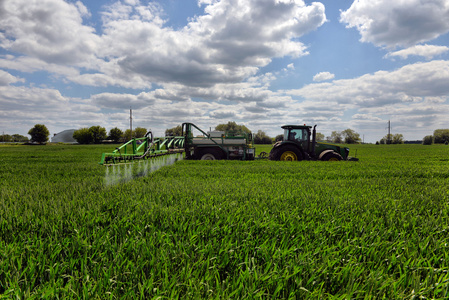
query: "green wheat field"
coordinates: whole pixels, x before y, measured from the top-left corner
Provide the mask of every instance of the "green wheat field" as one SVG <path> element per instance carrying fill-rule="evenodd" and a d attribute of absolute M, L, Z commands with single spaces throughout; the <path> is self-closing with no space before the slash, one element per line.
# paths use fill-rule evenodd
<path fill-rule="evenodd" d="M 144 173 L 125 167 L 108 168 L 98 165 L 102 152 L 111 152 L 116 146 L 47 145 L 42 146 L 1 145 L 0 153 L 0 299 L 323 299 L 443 299 L 449 296 L 449 145 L 350 145 L 352 157 L 357 152 L 358 162 L 279 162 L 263 160 L 253 161 L 178 161 L 166 166 L 147 167 Z M 259 146 L 256 150 L 268 152 L 270 148 Z"/>

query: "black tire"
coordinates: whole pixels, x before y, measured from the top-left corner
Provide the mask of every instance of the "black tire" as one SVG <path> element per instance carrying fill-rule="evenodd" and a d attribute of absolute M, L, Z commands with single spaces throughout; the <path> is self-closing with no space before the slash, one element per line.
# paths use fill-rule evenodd
<path fill-rule="evenodd" d="M 282 146 L 274 148 L 270 151 L 269 158 L 271 160 L 293 161 L 300 161 L 304 159 L 302 152 L 296 147 L 292 145 L 284 145 L 286 146 Z"/>
<path fill-rule="evenodd" d="M 336 152 L 334 151 L 330 152 L 329 152 L 324 155 L 323 156 L 321 159 L 323 161 L 339 161 L 343 160 L 342 156 Z"/>
<path fill-rule="evenodd" d="M 197 159 L 202 160 L 220 160 L 224 158 L 224 155 L 222 150 L 220 149 L 208 148 L 200 150 L 199 152 L 199 156 L 198 154 Z"/>

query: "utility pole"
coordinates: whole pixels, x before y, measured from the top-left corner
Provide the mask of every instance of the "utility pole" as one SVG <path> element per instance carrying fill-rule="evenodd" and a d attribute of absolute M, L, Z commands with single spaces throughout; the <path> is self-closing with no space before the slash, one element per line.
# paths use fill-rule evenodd
<path fill-rule="evenodd" d="M 132 128 L 132 109 L 130 106 L 130 131 L 131 139 L 133 137 Z"/>
<path fill-rule="evenodd" d="M 387 140 L 387 144 L 391 144 L 391 123 L 389 119 L 388 124 L 388 131 Z"/>

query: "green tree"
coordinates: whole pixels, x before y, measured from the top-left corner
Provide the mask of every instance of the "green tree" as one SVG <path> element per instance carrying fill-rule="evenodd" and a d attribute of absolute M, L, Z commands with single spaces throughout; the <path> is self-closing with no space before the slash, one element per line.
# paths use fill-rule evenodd
<path fill-rule="evenodd" d="M 404 143 L 403 136 L 402 134 L 394 134 L 392 139 L 392 143 L 395 144 L 402 144 Z"/>
<path fill-rule="evenodd" d="M 351 129 L 347 129 L 341 132 L 341 133 L 344 138 L 344 142 L 347 144 L 353 144 L 360 143 L 361 141 L 360 135 L 358 133 Z"/>
<path fill-rule="evenodd" d="M 1 135 L 0 141 L 3 142 L 12 142 L 13 140 L 12 136 L 8 134 L 5 134 Z"/>
<path fill-rule="evenodd" d="M 284 137 L 284 135 L 282 134 L 280 134 L 275 137 L 275 142 L 282 141 L 283 141 Z"/>
<path fill-rule="evenodd" d="M 81 128 L 77 130 L 75 130 L 73 134 L 73 138 L 80 144 L 88 144 L 93 142 L 93 138 L 92 133 L 87 127 L 85 128 Z"/>
<path fill-rule="evenodd" d="M 230 121 L 226 124 L 220 124 L 215 127 L 215 130 L 220 131 L 224 131 L 229 135 L 238 135 L 244 133 L 248 134 L 252 132 L 245 126 L 236 124 L 236 122 L 232 121 Z"/>
<path fill-rule="evenodd" d="M 127 141 L 131 140 L 134 134 L 130 129 L 126 129 L 124 133 L 123 138 L 126 142 Z"/>
<path fill-rule="evenodd" d="M 325 139 L 325 138 L 324 134 L 317 132 L 316 135 L 316 141 L 324 141 Z"/>
<path fill-rule="evenodd" d="M 46 126 L 42 124 L 36 124 L 35 126 L 28 131 L 28 133 L 31 137 L 31 141 L 34 142 L 40 143 L 40 144 L 44 143 L 48 141 L 49 134 L 50 134 Z"/>
<path fill-rule="evenodd" d="M 137 138 L 144 137 L 147 132 L 147 129 L 145 128 L 140 127 L 136 127 L 134 130 L 126 129 L 123 136 L 124 140 L 128 141 L 132 139 L 133 138 Z"/>
<path fill-rule="evenodd" d="M 116 127 L 111 129 L 110 128 L 108 139 L 110 139 L 114 141 L 116 143 L 120 141 L 123 136 L 123 131 L 120 129 Z"/>
<path fill-rule="evenodd" d="M 443 144 L 447 142 L 449 142 L 449 129 L 439 129 L 435 130 L 433 135 L 434 139 L 434 143 L 438 143 Z"/>
<path fill-rule="evenodd" d="M 104 140 L 106 139 L 107 135 L 106 129 L 104 127 L 98 126 L 91 126 L 89 129 L 90 133 L 91 132 L 94 144 L 95 143 L 99 143 Z"/>
<path fill-rule="evenodd" d="M 18 134 L 13 134 L 12 137 L 11 136 L 13 142 L 28 142 L 29 140 L 28 138 L 22 135 Z"/>
<path fill-rule="evenodd" d="M 425 145 L 431 145 L 433 142 L 433 137 L 432 135 L 428 135 L 424 137 L 423 140 L 422 144 Z"/>
<path fill-rule="evenodd" d="M 382 138 L 381 141 L 382 144 L 391 144 L 392 142 L 393 136 L 392 134 L 388 134 Z"/>
<path fill-rule="evenodd" d="M 140 127 L 136 127 L 133 132 L 134 134 L 132 135 L 136 138 L 139 138 L 144 137 L 147 132 L 147 129 L 145 128 Z"/>
<path fill-rule="evenodd" d="M 258 130 L 258 131 L 255 135 L 253 139 L 255 144 L 271 144 L 272 142 L 272 138 L 269 137 L 264 131 L 260 130 Z"/>
<path fill-rule="evenodd" d="M 401 134 L 387 134 L 387 135 L 383 137 L 380 141 L 381 144 L 402 144 L 404 143 L 403 139 L 403 135 Z"/>
<path fill-rule="evenodd" d="M 182 127 L 183 126 L 179 125 L 178 126 L 171 128 L 165 130 L 165 136 L 181 136 L 182 134 Z"/>
<path fill-rule="evenodd" d="M 335 131 L 332 132 L 330 137 L 327 137 L 327 141 L 335 143 L 342 143 L 342 136 L 341 132 Z"/>

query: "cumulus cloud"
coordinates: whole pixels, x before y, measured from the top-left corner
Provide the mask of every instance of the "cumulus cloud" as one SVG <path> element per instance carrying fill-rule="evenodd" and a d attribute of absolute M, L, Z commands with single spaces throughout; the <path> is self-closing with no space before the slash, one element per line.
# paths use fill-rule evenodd
<path fill-rule="evenodd" d="M 101 93 L 92 96 L 91 99 L 95 105 L 103 108 L 125 110 L 131 107 L 135 109 L 144 108 L 142 107 L 148 106 L 154 103 L 154 99 L 151 97 L 146 97 L 146 93 L 142 93 L 138 95 L 127 94 L 109 93 Z"/>
<path fill-rule="evenodd" d="M 12 51 L 42 60 L 48 63 L 67 64 L 79 65 L 91 59 L 100 39 L 94 32 L 93 28 L 88 26 L 82 25 L 82 17 L 88 15 L 87 9 L 79 2 L 74 4 L 59 0 L 18 0 L 16 1 L 4 1 L 0 10 L 0 29 L 4 32 L 4 36 L 0 40 L 0 47 Z"/>
<path fill-rule="evenodd" d="M 44 123 L 49 128 L 50 132 L 60 131 L 61 128 L 74 128 L 88 125 L 92 126 L 92 119 L 97 123 L 104 124 L 104 117 L 97 107 L 88 103 L 75 99 L 62 96 L 58 90 L 44 88 L 16 86 L 0 86 L 0 126 L 6 131 L 11 134 L 15 133 L 24 134 L 37 123 Z"/>
<path fill-rule="evenodd" d="M 98 35 L 93 27 L 84 24 L 84 20 L 92 15 L 80 0 L 74 3 L 61 0 L 8 0 L 3 2 L 0 12 L 0 47 L 22 55 L 27 58 L 14 57 L 13 62 L 2 62 L 9 68 L 27 69 L 24 59 L 36 61 L 27 71 L 32 72 L 38 69 L 53 72 L 55 65 L 65 66 L 57 73 L 78 84 L 97 86 L 122 86 L 128 88 L 151 88 L 153 83 L 162 84 L 178 83 L 189 86 L 210 87 L 219 83 L 235 83 L 246 79 L 271 62 L 273 58 L 287 56 L 298 57 L 307 54 L 306 46 L 297 40 L 301 36 L 320 27 L 326 20 L 323 4 L 316 2 L 307 5 L 301 0 L 282 1 L 266 0 L 244 0 L 200 1 L 199 5 L 204 6 L 204 14 L 191 19 L 185 27 L 178 30 L 165 26 L 164 13 L 160 5 L 153 2 L 144 4 L 140 1 L 116 1 L 104 7 L 102 14 L 102 33 Z"/>
<path fill-rule="evenodd" d="M 0 69 L 0 86 L 5 86 L 9 85 L 13 83 L 19 82 L 23 82 L 26 81 L 22 78 L 19 78 L 12 75 Z"/>
<path fill-rule="evenodd" d="M 377 121 L 382 121 L 382 119 L 378 117 L 374 116 L 371 114 L 354 114 L 352 117 L 352 119 L 356 120 L 360 120 Z"/>
<path fill-rule="evenodd" d="M 380 126 L 384 126 L 385 121 L 391 118 L 402 125 L 396 127 L 410 134 L 416 134 L 416 128 L 425 126 L 434 127 L 442 126 L 442 120 L 446 120 L 449 109 L 449 103 L 447 97 L 449 93 L 449 61 L 430 61 L 432 62 L 418 63 L 408 65 L 393 71 L 379 71 L 372 74 L 367 74 L 353 79 L 335 80 L 331 83 L 317 83 L 308 85 L 300 89 L 284 91 L 285 94 L 302 100 L 294 110 L 301 112 L 307 112 L 317 117 L 343 116 L 344 112 L 350 111 L 354 114 L 352 120 L 346 123 L 348 126 L 374 131 Z M 331 128 L 330 122 L 324 119 L 321 123 Z M 345 126 L 344 122 L 340 126 Z"/>
<path fill-rule="evenodd" d="M 335 76 L 335 75 L 329 72 L 320 72 L 313 77 L 313 81 L 317 82 L 329 80 L 333 79 Z"/>
<path fill-rule="evenodd" d="M 236 115 L 237 114 L 233 111 L 229 110 L 225 110 L 223 111 L 215 111 L 210 114 L 211 117 L 217 119 L 231 119 L 235 117 Z"/>
<path fill-rule="evenodd" d="M 406 59 L 410 56 L 420 56 L 425 57 L 428 61 L 436 56 L 437 56 L 449 51 L 449 47 L 443 46 L 430 45 L 424 44 L 426 45 L 419 45 L 413 46 L 409 48 L 401 50 L 388 53 L 385 57 L 388 58 L 400 57 L 402 59 Z"/>
<path fill-rule="evenodd" d="M 356 28 L 361 35 L 361 42 L 370 42 L 377 46 L 384 46 L 389 48 L 393 48 L 398 46 L 407 47 L 420 43 L 432 40 L 449 31 L 449 6 L 446 0 L 400 0 L 396 1 L 386 0 L 360 0 L 354 2 L 348 10 L 341 12 L 341 22 L 346 23 L 348 28 Z"/>
<path fill-rule="evenodd" d="M 268 65 L 274 57 L 292 56 L 296 57 L 307 54 L 305 45 L 295 39 L 322 25 L 325 20 L 324 7 L 320 2 L 307 6 L 300 0 L 285 2 L 269 0 L 248 0 L 242 1 L 224 0 L 219 2 L 203 2 L 205 14 L 192 19 L 187 26 L 178 31 L 163 27 L 160 22 L 148 22 L 137 16 L 133 15 L 132 21 L 121 16 L 131 12 L 123 12 L 115 19 L 109 18 L 105 24 L 108 39 L 114 43 L 118 40 L 131 42 L 116 46 L 113 55 L 121 57 L 118 64 L 124 71 L 137 73 L 153 82 L 166 83 L 174 82 L 191 86 L 209 87 L 219 83 L 228 83 L 239 82 L 255 74 L 259 67 Z M 146 49 L 141 51 L 135 49 Z"/>
<path fill-rule="evenodd" d="M 449 85 L 446 84 L 449 79 L 449 61 L 431 61 L 431 62 L 411 64 L 394 71 L 379 71 L 372 74 L 367 74 L 354 79 L 336 80 L 331 83 L 322 83 L 312 84 L 298 90 L 289 91 L 289 94 L 296 95 L 309 99 L 331 101 L 336 101 L 363 107 L 382 106 L 386 104 L 420 101 L 421 97 L 431 96 L 435 97 L 449 94 Z"/>

